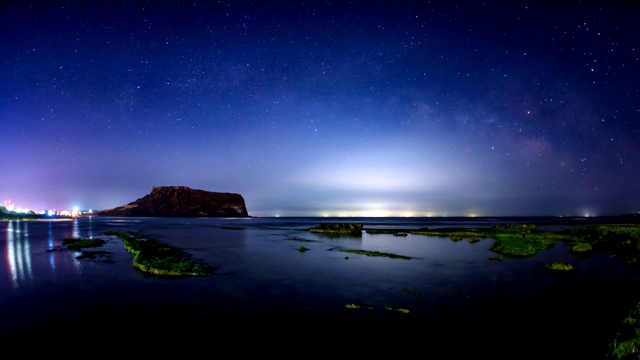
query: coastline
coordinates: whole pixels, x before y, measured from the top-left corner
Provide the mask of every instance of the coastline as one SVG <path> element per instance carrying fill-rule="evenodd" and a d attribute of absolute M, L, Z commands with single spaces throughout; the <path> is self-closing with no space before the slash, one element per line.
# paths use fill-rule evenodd
<path fill-rule="evenodd" d="M 460 221 L 449 218 L 332 218 L 309 217 L 267 218 L 147 218 L 99 217 L 53 222 L 5 222 L 7 247 L 0 262 L 6 270 L 6 283 L 0 282 L 0 301 L 11 306 L 0 308 L 5 324 L 0 328 L 26 344 L 47 340 L 54 344 L 73 334 L 90 342 L 93 333 L 108 336 L 116 334 L 139 335 L 140 326 L 164 327 L 167 335 L 157 334 L 148 346 L 161 339 L 191 346 L 197 339 L 204 341 L 215 333 L 215 338 L 226 338 L 240 327 L 252 329 L 235 332 L 258 338 L 277 322 L 295 327 L 299 341 L 329 333 L 359 340 L 368 336 L 403 341 L 401 347 L 424 348 L 424 341 L 406 341 L 416 335 L 437 338 L 442 344 L 477 343 L 481 354 L 504 350 L 511 344 L 494 342 L 496 338 L 516 343 L 523 336 L 535 341 L 536 353 L 603 353 L 620 322 L 640 297 L 630 277 L 638 273 L 617 259 L 595 253 L 588 259 L 573 256 L 563 243 L 530 257 L 490 261 L 492 239 L 475 242 L 409 234 L 405 237 L 362 232 L 362 237 L 334 236 L 301 231 L 322 222 L 362 220 L 364 229 L 420 227 L 488 227 L 513 218 L 464 218 Z M 101 249 L 106 252 L 93 259 L 78 259 L 79 253 L 54 248 L 64 237 L 100 238 L 110 230 L 128 231 L 180 249 L 218 268 L 212 276 L 171 279 L 153 276 L 135 269 L 121 241 L 113 238 Z M 573 272 L 546 272 L 541 263 L 555 261 L 575 263 Z M 367 251 L 412 256 L 410 260 L 381 256 L 367 256 Z M 118 319 L 116 333 L 102 326 L 105 319 Z M 180 329 L 193 329 L 197 326 L 203 338 Z M 483 329 L 492 324 L 502 326 L 488 334 Z M 371 304 L 365 308 L 348 308 L 348 304 Z M 409 312 L 386 311 L 386 305 Z M 565 222 L 582 226 L 584 219 Z M 308 251 L 299 251 L 301 240 Z M 365 250 L 346 254 L 341 250 Z M 24 337 L 17 329 L 29 329 Z M 598 297 L 607 294 L 605 303 Z M 47 297 L 33 296 L 45 292 Z M 542 221 L 546 218 L 527 218 Z"/>

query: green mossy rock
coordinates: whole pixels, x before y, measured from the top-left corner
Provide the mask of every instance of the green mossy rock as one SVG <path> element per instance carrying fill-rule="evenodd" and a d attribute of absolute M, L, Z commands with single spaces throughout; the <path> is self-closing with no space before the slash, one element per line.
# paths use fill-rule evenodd
<path fill-rule="evenodd" d="M 504 255 L 520 257 L 526 257 L 536 255 L 537 251 L 532 245 L 524 243 L 512 241 L 497 241 L 489 248 L 493 251 Z"/>
<path fill-rule="evenodd" d="M 386 305 L 385 308 L 385 310 L 389 311 L 393 311 L 401 313 L 407 314 L 411 311 L 409 309 L 405 308 L 398 307 L 394 306 Z"/>
<path fill-rule="evenodd" d="M 347 304 L 346 303 L 345 308 L 349 309 L 366 310 L 374 310 L 374 308 L 372 305 L 366 304 L 360 304 L 350 303 L 352 304 Z"/>
<path fill-rule="evenodd" d="M 80 250 L 84 248 L 91 248 L 100 247 L 107 243 L 106 241 L 101 239 L 91 239 L 69 238 L 65 238 L 62 243 L 67 249 L 72 250 Z"/>
<path fill-rule="evenodd" d="M 588 243 L 582 243 L 580 242 L 573 246 L 571 250 L 574 253 L 580 253 L 592 251 L 593 249 L 592 245 Z"/>
<path fill-rule="evenodd" d="M 343 249 L 339 251 L 345 252 L 364 255 L 378 257 L 386 257 L 396 259 L 401 259 L 408 260 L 412 259 L 412 257 L 395 254 L 391 253 L 387 253 L 375 251 L 371 251 L 354 249 Z"/>
<path fill-rule="evenodd" d="M 362 236 L 363 227 L 362 224 L 350 223 L 325 223 L 317 225 L 317 226 L 308 230 L 311 232 L 332 235 L 341 235 L 358 236 Z"/>
<path fill-rule="evenodd" d="M 636 359 L 640 358 L 640 327 L 638 326 L 640 322 L 640 303 L 638 303 L 635 309 L 631 310 L 625 318 L 623 319 L 620 330 L 609 344 L 609 358 L 620 360 L 621 359 Z"/>
<path fill-rule="evenodd" d="M 187 276 L 192 276 L 209 275 L 214 272 L 214 268 L 199 263 L 191 259 L 189 255 L 178 249 L 171 248 L 150 240 L 136 237 L 127 234 L 123 232 L 109 232 L 105 235 L 113 235 L 119 238 L 125 245 L 126 250 L 134 255 L 133 263 L 134 267 L 142 271 L 158 275 Z"/>
<path fill-rule="evenodd" d="M 573 270 L 573 266 L 571 264 L 567 263 L 558 262 L 554 262 L 552 263 L 545 263 L 543 266 L 545 269 L 557 271 L 568 271 Z"/>

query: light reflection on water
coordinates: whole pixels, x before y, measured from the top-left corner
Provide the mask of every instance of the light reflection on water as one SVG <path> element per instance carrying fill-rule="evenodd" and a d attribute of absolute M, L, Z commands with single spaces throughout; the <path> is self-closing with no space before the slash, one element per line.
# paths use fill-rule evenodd
<path fill-rule="evenodd" d="M 57 245 L 54 239 L 53 235 L 52 226 L 52 222 L 48 222 L 48 247 L 49 249 L 53 249 L 57 247 Z M 56 274 L 55 273 L 56 268 L 54 252 L 49 252 L 49 263 L 52 273 Z"/>
<path fill-rule="evenodd" d="M 82 262 L 76 259 L 77 253 L 57 250 L 62 246 L 63 240 L 68 237 L 81 237 L 82 233 L 80 224 L 76 221 L 44 221 L 11 220 L 0 223 L 5 228 L 4 249 L 2 258 L 5 272 L 10 283 L 0 284 L 0 290 L 6 286 L 16 289 L 23 289 L 45 279 L 55 278 L 61 264 L 65 267 L 73 269 L 73 272 L 78 273 L 82 271 Z M 83 230 L 89 234 L 93 232 L 89 221 L 89 226 Z M 69 223 L 73 224 L 69 228 Z"/>
<path fill-rule="evenodd" d="M 71 237 L 76 238 L 80 238 L 79 224 L 79 220 L 78 218 L 74 218 L 73 221 L 73 232 Z"/>
<path fill-rule="evenodd" d="M 6 246 L 5 257 L 7 260 L 9 276 L 11 280 L 11 284 L 13 288 L 18 288 L 25 283 L 33 280 L 29 239 L 29 230 L 28 223 L 23 221 L 8 221 L 6 233 Z"/>
<path fill-rule="evenodd" d="M 385 304 L 411 308 L 411 316 L 421 322 L 465 321 L 464 317 L 480 317 L 484 304 L 497 300 L 509 303 L 540 296 L 542 308 L 548 302 L 567 300 L 542 297 L 548 287 L 566 288 L 574 281 L 600 276 L 617 276 L 636 273 L 608 256 L 596 256 L 579 261 L 561 244 L 530 259 L 507 259 L 501 262 L 490 261 L 492 239 L 484 239 L 476 243 L 416 235 L 403 237 L 381 234 L 364 234 L 360 237 L 329 237 L 301 230 L 335 219 L 295 218 L 210 219 L 206 218 L 78 218 L 71 221 L 11 221 L 0 223 L 5 229 L 4 264 L 0 268 L 7 276 L 0 276 L 0 335 L 18 326 L 39 326 L 44 322 L 54 324 L 68 322 L 89 325 L 80 320 L 83 314 L 99 318 L 105 314 L 128 314 L 146 309 L 160 309 L 164 315 L 171 308 L 192 327 L 194 322 L 215 323 L 222 314 L 240 314 L 245 317 L 284 313 L 307 318 L 363 317 L 367 319 L 386 319 L 392 316 L 384 311 Z M 108 231 L 125 231 L 182 249 L 218 269 L 211 277 L 167 279 L 148 276 L 132 268 L 132 257 L 118 239 L 103 235 Z M 76 252 L 60 250 L 61 242 L 68 237 L 86 238 L 101 237 L 109 241 L 102 249 L 112 254 L 102 260 L 78 260 Z M 452 226 L 456 221 L 425 222 L 415 219 L 361 219 L 366 227 L 425 227 Z M 540 271 L 542 262 L 554 260 L 576 263 L 576 273 L 559 275 Z M 344 253 L 344 249 L 361 249 L 412 256 L 412 261 Z M 356 302 L 369 303 L 377 309 L 369 313 L 345 313 L 345 304 Z M 490 226 L 492 222 L 478 223 L 464 221 L 465 226 Z M 310 251 L 297 251 L 302 244 Z"/>

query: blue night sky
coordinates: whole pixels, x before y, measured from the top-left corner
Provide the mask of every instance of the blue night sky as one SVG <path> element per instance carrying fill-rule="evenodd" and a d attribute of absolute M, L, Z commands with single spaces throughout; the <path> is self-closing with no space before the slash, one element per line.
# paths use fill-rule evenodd
<path fill-rule="evenodd" d="M 129 203 L 149 193 L 153 186 L 181 185 L 201 190 L 242 193 L 251 216 L 442 216 L 615 215 L 640 212 L 640 29 L 637 24 L 640 6 L 620 2 L 486 1 L 362 1 L 174 1 L 4 1 L 0 7 L 0 125 L 2 130 L 0 202 L 33 209 L 107 209 Z"/>

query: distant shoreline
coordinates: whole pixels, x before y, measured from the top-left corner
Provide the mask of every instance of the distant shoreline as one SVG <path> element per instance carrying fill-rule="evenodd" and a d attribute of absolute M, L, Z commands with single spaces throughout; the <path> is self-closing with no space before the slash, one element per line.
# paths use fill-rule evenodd
<path fill-rule="evenodd" d="M 4 213 L 6 214 L 2 214 L 1 220 L 5 221 L 22 220 L 26 221 L 27 220 L 71 220 L 75 217 L 67 216 L 62 216 L 54 215 L 56 216 L 43 215 L 35 214 L 37 215 L 29 214 L 8 214 Z"/>
<path fill-rule="evenodd" d="M 640 222 L 640 213 L 617 215 L 589 216 L 561 216 L 547 215 L 525 216 L 521 215 L 505 216 L 387 216 L 383 217 L 367 216 L 259 216 L 237 217 L 209 217 L 187 216 L 109 216 L 94 214 L 84 214 L 75 217 L 68 216 L 36 214 L 2 213 L 0 219 L 2 221 L 25 220 L 48 220 L 52 221 L 61 220 L 72 220 L 76 218 L 86 218 L 97 217 L 106 218 L 110 217 L 115 218 L 199 218 L 226 219 L 325 219 L 352 221 L 356 219 L 360 220 L 373 219 L 387 219 L 391 220 L 404 219 L 410 219 L 417 220 L 421 219 L 433 221 L 442 220 L 456 221 L 460 220 L 471 221 L 483 221 L 490 220 L 499 222 L 502 220 L 510 222 L 525 222 L 533 220 L 538 221 L 542 220 L 547 222 L 582 221 L 595 224 L 603 222 L 605 223 L 618 222 Z"/>

